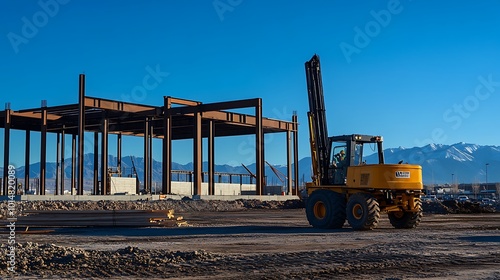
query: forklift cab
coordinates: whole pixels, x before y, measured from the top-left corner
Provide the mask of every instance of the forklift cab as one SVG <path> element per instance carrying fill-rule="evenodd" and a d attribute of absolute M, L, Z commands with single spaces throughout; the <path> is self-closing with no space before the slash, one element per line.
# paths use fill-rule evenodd
<path fill-rule="evenodd" d="M 330 185 L 346 185 L 347 170 L 349 166 L 356 166 L 366 164 L 363 160 L 363 152 L 364 144 L 376 143 L 379 161 L 379 165 L 384 163 L 382 143 L 382 136 L 352 135 L 344 135 L 340 136 L 329 137 L 329 141 L 331 149 L 330 153 L 331 157 L 328 173 L 328 181 Z"/>

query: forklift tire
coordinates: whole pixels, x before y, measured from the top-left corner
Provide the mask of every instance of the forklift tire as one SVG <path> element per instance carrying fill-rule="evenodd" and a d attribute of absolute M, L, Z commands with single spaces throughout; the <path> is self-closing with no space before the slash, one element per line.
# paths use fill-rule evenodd
<path fill-rule="evenodd" d="M 416 212 L 406 212 L 402 211 L 396 212 L 389 212 L 388 217 L 392 226 L 397 229 L 409 229 L 416 228 L 420 223 L 423 216 L 422 202 L 419 198 L 415 198 L 415 206 Z"/>
<path fill-rule="evenodd" d="M 342 228 L 346 220 L 345 205 L 345 199 L 344 195 L 328 190 L 316 190 L 311 194 L 307 200 L 306 209 L 306 215 L 310 225 L 316 228 L 331 229 L 335 229 Z"/>
<path fill-rule="evenodd" d="M 351 195 L 347 203 L 347 219 L 349 223 L 354 230 L 371 230 L 377 227 L 379 221 L 380 215 L 380 210 L 379 205 L 376 199 L 372 196 L 368 194 L 362 193 L 358 193 Z"/>

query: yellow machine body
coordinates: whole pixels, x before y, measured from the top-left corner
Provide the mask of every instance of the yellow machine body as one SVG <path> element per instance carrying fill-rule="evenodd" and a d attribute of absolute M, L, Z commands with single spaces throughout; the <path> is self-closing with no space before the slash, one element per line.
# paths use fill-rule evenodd
<path fill-rule="evenodd" d="M 423 190 L 422 177 L 422 169 L 420 165 L 398 164 L 374 164 L 372 165 L 365 165 L 348 167 L 346 183 L 346 187 L 351 188 L 365 188 L 374 189 L 397 190 Z"/>

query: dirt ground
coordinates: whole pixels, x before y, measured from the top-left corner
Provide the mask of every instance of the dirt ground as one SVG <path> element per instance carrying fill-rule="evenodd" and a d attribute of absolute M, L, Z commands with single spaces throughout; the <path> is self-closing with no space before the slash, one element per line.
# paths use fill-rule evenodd
<path fill-rule="evenodd" d="M 54 233 L 37 235 L 19 234 L 16 241 L 20 247 L 17 252 L 17 279 L 48 278 L 94 279 L 99 278 L 130 279 L 154 279 L 158 278 L 181 279 L 381 279 L 389 280 L 402 279 L 500 279 L 500 213 L 466 214 L 426 214 L 418 229 L 400 230 L 393 229 L 387 218 L 383 218 L 377 230 L 360 232 L 350 229 L 347 223 L 342 230 L 320 230 L 309 227 L 303 208 L 295 209 L 250 209 L 229 212 L 195 211 L 180 213 L 191 226 L 176 228 L 73 228 L 57 229 Z M 15 276 L 7 273 L 4 260 L 1 266 L 0 277 L 4 279 Z"/>

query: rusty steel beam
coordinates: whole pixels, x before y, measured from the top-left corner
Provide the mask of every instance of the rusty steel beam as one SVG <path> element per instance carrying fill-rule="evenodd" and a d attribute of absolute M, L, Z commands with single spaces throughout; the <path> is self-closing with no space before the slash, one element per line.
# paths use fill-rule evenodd
<path fill-rule="evenodd" d="M 9 167 L 8 169 L 10 158 L 10 140 L 11 118 L 11 112 L 10 108 L 5 109 L 4 128 L 4 155 L 3 176 L 3 190 L 2 194 L 4 195 L 8 195 L 8 179 L 9 173 L 8 175 Z"/>
<path fill-rule="evenodd" d="M 217 111 L 224 110 L 235 109 L 248 108 L 258 106 L 259 102 L 261 102 L 259 97 L 258 98 L 250 99 L 231 101 L 213 103 L 201 104 L 197 106 L 181 107 L 170 108 L 172 115 L 183 114 L 181 115 L 189 114 L 193 114 L 201 112 Z"/>
<path fill-rule="evenodd" d="M 149 167 L 150 162 L 149 157 L 149 131 L 150 129 L 149 118 L 144 119 L 144 137 L 143 135 L 144 141 L 144 162 L 143 166 L 144 170 L 144 175 L 143 173 L 144 178 L 143 180 L 144 190 L 146 193 L 149 189 L 149 178 L 150 171 L 149 173 L 150 165 Z"/>
<path fill-rule="evenodd" d="M 163 140 L 162 157 L 162 194 L 171 194 L 171 175 L 172 169 L 171 165 L 172 161 L 171 153 L 172 153 L 171 147 L 172 137 L 172 119 L 170 114 L 171 102 L 171 97 L 164 97 L 164 117 L 163 122 L 164 136 Z"/>
<path fill-rule="evenodd" d="M 30 167 L 30 137 L 31 133 L 30 130 L 26 130 L 25 139 L 25 178 L 24 191 L 25 195 L 26 193 L 29 189 Z"/>
<path fill-rule="evenodd" d="M 213 111 L 212 111 L 202 113 L 203 119 L 209 119 L 222 121 L 237 125 L 256 126 L 256 117 L 254 116 L 236 113 L 231 112 Z M 275 129 L 281 131 L 290 130 L 294 130 L 293 123 L 285 121 L 270 119 L 266 118 L 262 118 L 262 125 L 264 129 Z"/>
<path fill-rule="evenodd" d="M 215 179 L 214 181 L 215 173 L 215 168 L 214 147 L 215 129 L 215 125 L 213 121 L 210 121 L 209 124 L 208 146 L 208 194 L 211 195 L 215 195 Z"/>
<path fill-rule="evenodd" d="M 193 186 L 193 195 L 201 195 L 202 171 L 202 146 L 201 123 L 201 113 L 196 113 L 194 117 L 195 119 L 194 131 L 193 148 L 193 170 L 194 175 Z"/>
<path fill-rule="evenodd" d="M 153 122 L 154 121 L 150 120 L 149 125 L 150 125 L 149 134 L 149 168 L 150 166 L 149 171 L 149 190 L 152 194 L 153 180 L 153 170 L 154 168 L 153 163 L 154 165 L 153 156 L 153 147 L 154 129 Z"/>
<path fill-rule="evenodd" d="M 108 178 L 108 131 L 109 125 L 108 120 L 105 115 L 104 117 L 103 115 L 102 131 L 101 148 L 101 188 L 102 194 L 106 195 L 110 193 Z"/>
<path fill-rule="evenodd" d="M 56 162 L 55 189 L 54 193 L 57 195 L 59 194 L 59 179 L 60 171 L 59 172 L 60 165 L 59 167 L 60 161 L 60 133 L 56 133 Z"/>
<path fill-rule="evenodd" d="M 63 195 L 64 195 L 65 183 L 65 138 L 66 136 L 64 124 L 61 133 L 61 175 L 60 194 Z"/>
<path fill-rule="evenodd" d="M 86 107 L 92 108 L 96 108 L 105 110 L 109 110 L 127 112 L 134 113 L 148 111 L 155 112 L 157 107 L 130 103 L 100 98 L 90 97 L 86 96 L 84 103 Z"/>
<path fill-rule="evenodd" d="M 99 134 L 98 132 L 94 132 L 94 153 L 93 172 L 93 188 L 94 194 L 101 194 L 103 193 L 99 191 L 99 154 L 98 156 L 99 150 Z"/>
<path fill-rule="evenodd" d="M 47 116 L 46 112 L 45 107 L 42 107 L 41 122 L 41 130 L 40 128 L 41 133 L 40 156 L 40 187 L 39 194 L 41 195 L 45 195 L 46 187 L 46 154 L 47 132 Z"/>
<path fill-rule="evenodd" d="M 201 102 L 190 100 L 178 98 L 173 97 L 169 96 L 165 97 L 170 99 L 170 103 L 173 104 L 183 105 L 190 106 L 197 106 L 201 104 Z"/>
<path fill-rule="evenodd" d="M 33 119 L 37 119 L 37 120 L 41 119 L 41 114 L 40 109 L 35 109 L 40 111 L 35 112 L 26 112 L 20 113 L 19 111 L 13 112 L 12 111 L 12 116 L 15 117 L 19 117 Z M 47 120 L 50 121 L 55 121 L 61 119 L 62 117 L 57 115 L 51 114 L 50 115 L 47 111 Z"/>
<path fill-rule="evenodd" d="M 79 90 L 78 123 L 78 186 L 77 195 L 83 195 L 84 177 L 84 146 L 85 116 L 85 75 L 80 73 L 79 78 Z"/>
<path fill-rule="evenodd" d="M 122 164 L 122 133 L 118 133 L 117 138 L 117 168 L 120 173 L 122 172 L 121 166 Z"/>
<path fill-rule="evenodd" d="M 75 176 L 76 170 L 76 134 L 72 134 L 72 155 L 71 174 L 71 195 L 74 195 L 74 191 L 76 187 L 76 180 Z"/>
<path fill-rule="evenodd" d="M 292 132 L 288 131 L 286 133 L 286 140 L 287 160 L 287 194 L 290 195 L 292 194 L 292 167 L 291 163 L 292 157 L 291 152 L 292 154 L 291 141 L 291 133 Z"/>
<path fill-rule="evenodd" d="M 292 133 L 293 133 L 293 147 L 294 153 L 293 151 L 294 161 L 294 181 L 295 191 L 294 193 L 292 189 L 292 195 L 298 195 L 299 180 L 298 161 L 298 117 L 295 113 L 292 117 L 292 121 L 294 125 L 295 129 Z"/>
<path fill-rule="evenodd" d="M 258 99 L 258 103 L 255 106 L 256 126 L 255 124 L 256 146 L 256 188 L 256 195 L 263 195 L 263 189 L 265 184 L 264 180 L 265 176 L 264 171 L 264 140 L 262 124 L 262 104 L 261 99 Z"/>

